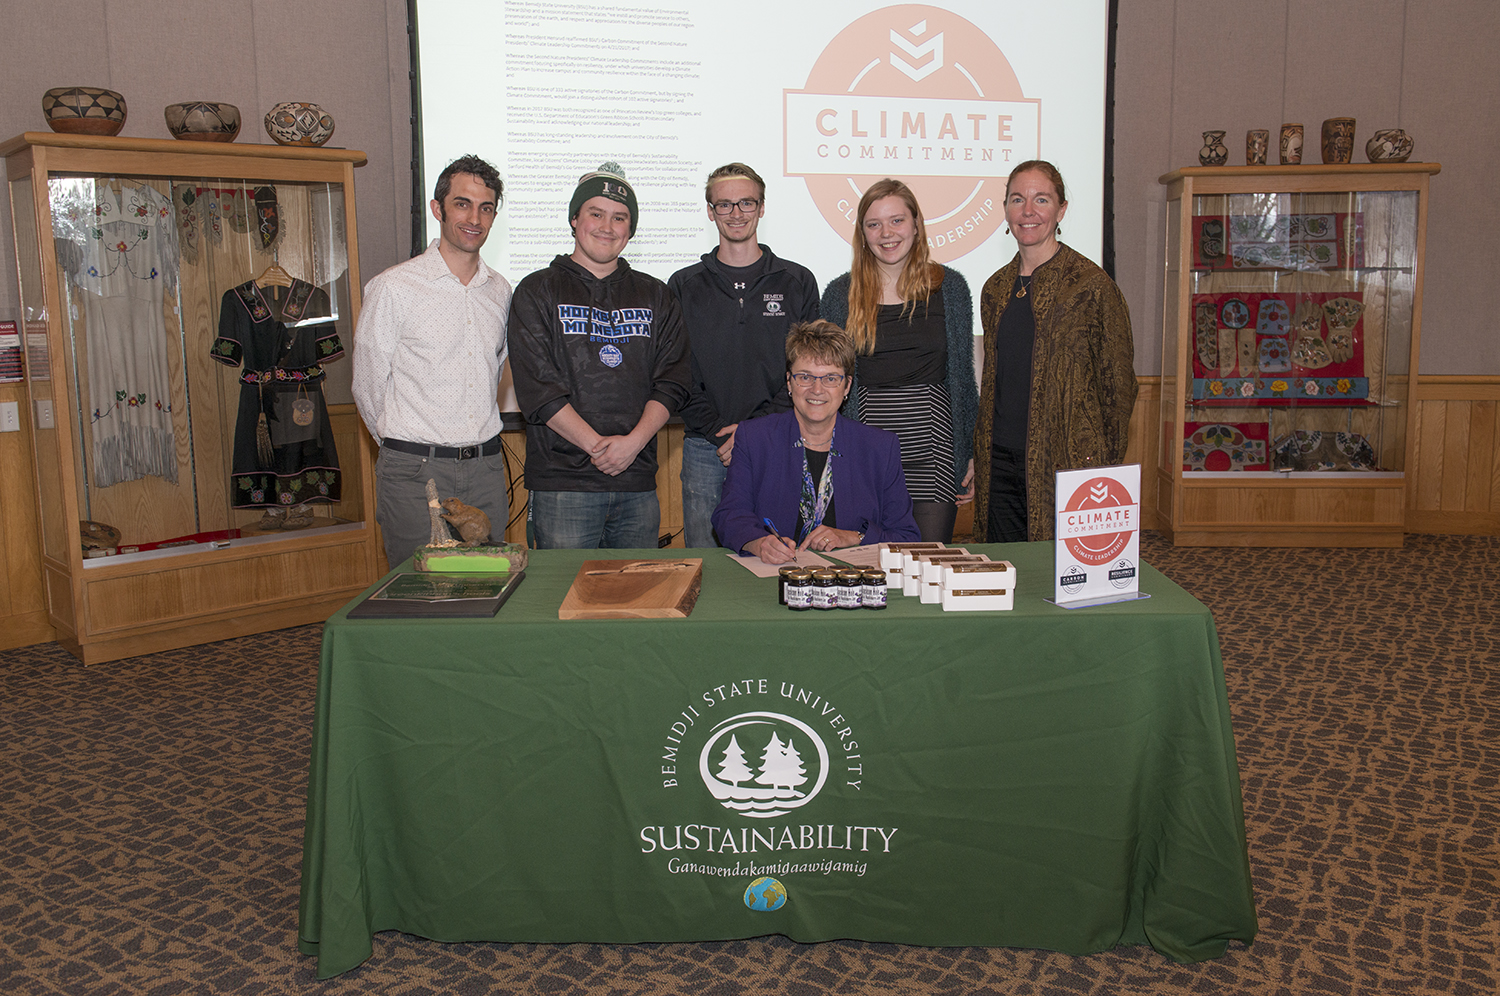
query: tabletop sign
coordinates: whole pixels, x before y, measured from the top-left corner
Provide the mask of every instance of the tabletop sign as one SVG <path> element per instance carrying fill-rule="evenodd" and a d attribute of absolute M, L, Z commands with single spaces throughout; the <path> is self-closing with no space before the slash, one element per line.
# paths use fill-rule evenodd
<path fill-rule="evenodd" d="M 1077 607 L 1139 598 L 1140 464 L 1132 465 L 1059 471 L 1056 480 L 1057 511 L 1056 515 L 1055 604 Z"/>
<path fill-rule="evenodd" d="M 692 613 L 701 589 L 702 557 L 672 559 L 618 560 L 590 560 L 583 563 L 559 610 L 559 619 L 686 618 Z"/>

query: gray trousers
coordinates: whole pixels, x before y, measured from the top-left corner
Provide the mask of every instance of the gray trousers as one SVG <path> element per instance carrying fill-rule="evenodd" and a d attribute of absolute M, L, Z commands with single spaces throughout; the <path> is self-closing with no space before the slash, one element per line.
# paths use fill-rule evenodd
<path fill-rule="evenodd" d="M 440 499 L 454 497 L 485 512 L 490 519 L 492 540 L 502 541 L 508 514 L 507 484 L 503 452 L 464 460 L 433 458 L 400 452 L 382 447 L 376 463 L 376 520 L 380 527 L 389 567 L 395 568 L 412 555 L 416 548 L 427 544 L 431 534 L 426 488 L 428 479 L 435 480 Z"/>

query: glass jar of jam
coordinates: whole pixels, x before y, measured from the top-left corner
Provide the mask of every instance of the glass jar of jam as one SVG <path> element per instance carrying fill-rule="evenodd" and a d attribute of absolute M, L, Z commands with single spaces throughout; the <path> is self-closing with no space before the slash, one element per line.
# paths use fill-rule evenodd
<path fill-rule="evenodd" d="M 836 571 L 828 569 L 820 569 L 812 572 L 812 608 L 821 610 L 826 609 L 833 609 L 838 607 L 838 593 L 840 585 L 839 579 Z"/>

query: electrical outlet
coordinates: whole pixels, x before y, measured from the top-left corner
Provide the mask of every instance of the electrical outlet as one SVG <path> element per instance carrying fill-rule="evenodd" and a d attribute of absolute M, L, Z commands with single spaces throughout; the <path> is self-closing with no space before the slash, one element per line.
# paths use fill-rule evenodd
<path fill-rule="evenodd" d="M 15 432 L 20 430 L 19 411 L 19 401 L 0 402 L 0 432 Z"/>
<path fill-rule="evenodd" d="M 40 399 L 33 402 L 34 410 L 34 427 L 39 430 L 55 428 L 52 400 Z"/>

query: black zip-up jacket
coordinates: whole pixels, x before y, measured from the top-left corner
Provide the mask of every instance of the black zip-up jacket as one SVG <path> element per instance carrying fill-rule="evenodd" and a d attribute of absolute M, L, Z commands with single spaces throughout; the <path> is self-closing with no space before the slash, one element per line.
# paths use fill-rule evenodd
<path fill-rule="evenodd" d="M 785 381 L 785 338 L 792 324 L 818 319 L 819 295 L 817 280 L 805 266 L 778 258 L 762 243 L 765 265 L 752 287 L 736 288 L 714 251 L 703 255 L 700 261 L 674 273 L 667 284 L 680 303 L 691 342 L 691 395 L 680 413 L 688 435 L 719 443 L 716 434 L 726 425 L 791 408 Z"/>
<path fill-rule="evenodd" d="M 660 280 L 630 268 L 622 257 L 614 272 L 601 280 L 567 256 L 559 254 L 548 267 L 528 275 L 517 285 L 511 304 L 507 332 L 515 393 L 527 423 L 526 486 L 537 491 L 655 491 L 657 465 L 655 439 L 649 441 L 623 473 L 612 478 L 593 466 L 587 453 L 546 426 L 547 421 L 567 404 L 601 435 L 625 435 L 636 427 L 650 399 L 675 413 L 687 400 L 689 381 L 688 342 L 677 301 Z"/>

